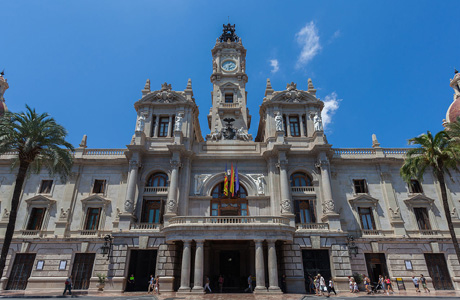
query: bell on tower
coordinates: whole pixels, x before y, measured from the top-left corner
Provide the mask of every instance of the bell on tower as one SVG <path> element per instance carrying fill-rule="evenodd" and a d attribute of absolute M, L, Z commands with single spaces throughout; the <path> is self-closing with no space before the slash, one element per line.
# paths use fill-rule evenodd
<path fill-rule="evenodd" d="M 1 116 L 7 111 L 8 111 L 5 101 L 4 96 L 5 91 L 9 88 L 9 86 L 5 77 L 4 76 L 4 71 L 0 72 L 0 116 Z"/>
<path fill-rule="evenodd" d="M 226 25 L 224 23 L 223 26 L 223 32 L 219 39 L 221 43 L 222 42 L 226 42 L 228 41 L 233 42 L 237 42 L 239 41 L 239 37 L 235 34 L 235 25 L 236 24 L 232 25 L 230 23 Z"/>

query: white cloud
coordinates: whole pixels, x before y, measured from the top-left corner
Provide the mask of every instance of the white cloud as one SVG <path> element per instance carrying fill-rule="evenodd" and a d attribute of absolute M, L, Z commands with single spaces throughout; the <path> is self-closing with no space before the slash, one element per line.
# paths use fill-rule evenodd
<path fill-rule="evenodd" d="M 337 93 L 333 92 L 332 93 L 326 96 L 324 102 L 324 107 L 321 113 L 323 124 L 324 129 L 326 130 L 326 128 L 332 121 L 332 117 L 335 113 L 338 108 L 339 108 L 339 104 L 342 99 L 338 99 Z"/>
<path fill-rule="evenodd" d="M 297 42 L 302 48 L 301 52 L 297 61 L 296 67 L 299 68 L 305 65 L 316 56 L 321 49 L 321 46 L 319 42 L 319 37 L 317 29 L 313 21 L 306 24 L 306 26 L 301 29 L 297 34 L 296 32 L 296 38 Z"/>
<path fill-rule="evenodd" d="M 271 73 L 274 73 L 278 72 L 279 68 L 279 61 L 277 59 L 274 59 L 270 60 L 270 65 L 272 68 Z"/>

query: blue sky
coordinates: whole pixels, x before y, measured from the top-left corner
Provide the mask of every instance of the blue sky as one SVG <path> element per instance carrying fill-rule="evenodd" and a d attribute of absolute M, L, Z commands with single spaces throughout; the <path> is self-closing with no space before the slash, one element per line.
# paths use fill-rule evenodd
<path fill-rule="evenodd" d="M 448 85 L 455 67 L 460 68 L 459 49 L 458 1 L 365 1 L 0 1 L 2 32 L 0 39 L 0 69 L 4 68 L 10 87 L 4 95 L 11 111 L 24 110 L 26 104 L 51 115 L 69 131 L 69 141 L 77 147 L 84 133 L 88 135 L 88 146 L 92 148 L 121 148 L 128 144 L 135 129 L 136 115 L 133 105 L 140 97 L 146 79 L 150 77 L 152 90 L 159 89 L 166 80 L 175 90 L 185 90 L 188 77 L 192 79 L 195 99 L 200 109 L 200 122 L 203 134 L 209 133 L 206 117 L 210 107 L 212 86 L 209 79 L 212 71 L 211 50 L 229 16 L 247 50 L 248 96 L 249 109 L 253 119 L 250 133 L 256 135 L 259 118 L 259 106 L 264 95 L 266 79 L 270 77 L 274 90 L 284 90 L 288 82 L 295 81 L 299 89 L 307 89 L 307 78 L 312 78 L 318 97 L 329 102 L 329 121 L 326 125 L 327 140 L 335 147 L 371 147 L 371 135 L 375 133 L 382 147 L 405 147 L 408 139 L 428 130 L 435 132 L 442 130 L 442 121 L 451 102 L 453 91 Z"/>

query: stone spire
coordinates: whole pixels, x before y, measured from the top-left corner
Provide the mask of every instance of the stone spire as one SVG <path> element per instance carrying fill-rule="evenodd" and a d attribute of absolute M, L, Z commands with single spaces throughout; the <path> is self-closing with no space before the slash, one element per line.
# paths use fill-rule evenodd
<path fill-rule="evenodd" d="M 188 100 L 193 100 L 193 95 L 192 82 L 190 78 L 189 77 L 186 88 L 184 91 Z"/>
<path fill-rule="evenodd" d="M 316 96 L 316 90 L 313 85 L 312 80 L 310 77 L 308 80 L 308 88 L 307 92 L 308 92 L 314 96 Z"/>
<path fill-rule="evenodd" d="M 7 107 L 5 103 L 4 94 L 5 92 L 9 87 L 7 80 L 4 76 L 4 71 L 0 72 L 0 116 L 1 116 L 7 111 L 8 111 Z"/>
<path fill-rule="evenodd" d="M 269 78 L 267 78 L 266 88 L 265 92 L 265 96 L 270 95 L 274 92 L 274 89 L 272 87 L 271 82 Z"/>
<path fill-rule="evenodd" d="M 150 87 L 150 79 L 147 79 L 143 90 L 142 89 L 142 94 L 143 96 L 151 92 Z"/>
<path fill-rule="evenodd" d="M 85 134 L 82 139 L 79 145 L 79 148 L 87 148 L 87 135 Z"/>
<path fill-rule="evenodd" d="M 372 147 L 375 148 L 380 148 L 380 144 L 377 139 L 376 134 L 372 134 Z"/>

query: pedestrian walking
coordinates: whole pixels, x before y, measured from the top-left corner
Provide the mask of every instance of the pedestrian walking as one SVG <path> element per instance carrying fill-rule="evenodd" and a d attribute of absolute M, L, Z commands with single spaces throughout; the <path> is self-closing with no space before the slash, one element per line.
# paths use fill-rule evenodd
<path fill-rule="evenodd" d="M 252 279 L 251 274 L 250 274 L 247 279 L 248 287 L 243 291 L 245 292 L 250 291 L 248 292 L 252 292 Z"/>
<path fill-rule="evenodd" d="M 65 281 L 65 289 L 63 293 L 64 296 L 67 290 L 69 291 L 69 295 L 72 295 L 71 291 L 72 285 L 72 276 L 70 275 Z"/>
<path fill-rule="evenodd" d="M 379 275 L 377 286 L 376 290 L 378 291 L 379 290 L 385 290 L 384 287 L 384 279 L 382 275 Z"/>
<path fill-rule="evenodd" d="M 363 278 L 364 278 L 363 280 L 364 284 L 367 294 L 369 294 L 373 293 L 370 287 L 370 280 L 368 276 L 364 274 L 362 274 Z"/>
<path fill-rule="evenodd" d="M 134 290 L 135 280 L 134 274 L 130 274 L 132 275 L 128 277 L 128 281 L 127 282 L 128 286 L 127 290 L 129 291 L 133 291 Z"/>
<path fill-rule="evenodd" d="M 359 289 L 358 285 L 356 281 L 353 281 L 353 293 L 359 293 Z"/>
<path fill-rule="evenodd" d="M 154 287 L 154 279 L 153 275 L 150 275 L 150 278 L 148 282 L 148 293 L 149 295 L 151 291 L 153 294 Z"/>
<path fill-rule="evenodd" d="M 349 284 L 350 293 L 353 293 L 354 289 L 354 283 L 353 285 L 354 279 L 352 276 L 348 276 Z"/>
<path fill-rule="evenodd" d="M 391 289 L 392 294 L 393 292 L 394 294 L 394 289 L 393 291 L 391 280 L 387 277 L 389 276 L 385 276 L 384 282 L 385 282 L 387 293 L 388 296 Z"/>
<path fill-rule="evenodd" d="M 334 284 L 332 278 L 330 278 L 329 280 L 328 291 L 329 296 L 331 293 L 332 290 L 336 296 L 337 294 L 335 290 Z"/>
<path fill-rule="evenodd" d="M 210 280 L 208 276 L 206 276 L 205 279 L 205 285 L 204 289 L 206 293 L 207 288 L 211 294 L 212 292 L 212 291 L 210 287 Z"/>
<path fill-rule="evenodd" d="M 308 277 L 308 283 L 309 293 L 312 294 L 315 289 L 315 287 L 313 279 L 310 274 Z"/>
<path fill-rule="evenodd" d="M 327 286 L 325 282 L 325 280 L 323 276 L 320 275 L 322 274 L 318 274 L 319 279 L 319 283 L 320 287 L 321 295 L 324 295 L 325 292 L 329 292 L 328 291 Z M 329 297 L 329 293 L 328 293 L 328 297 Z"/>
<path fill-rule="evenodd" d="M 318 296 L 320 296 L 320 287 L 319 278 L 320 277 L 316 276 L 314 277 L 315 293 Z"/>
<path fill-rule="evenodd" d="M 154 281 L 154 293 L 160 295 L 160 287 L 159 276 L 156 276 L 156 277 Z"/>
<path fill-rule="evenodd" d="M 416 291 L 416 292 L 420 292 L 419 285 L 419 278 L 415 277 L 416 276 L 412 276 L 412 280 L 414 284 Z"/>
<path fill-rule="evenodd" d="M 422 273 L 420 276 L 420 282 L 421 282 L 425 292 L 426 294 L 427 292 L 430 293 L 430 291 L 428 287 L 427 286 L 426 278 L 423 275 Z"/>
<path fill-rule="evenodd" d="M 223 290 L 224 278 L 222 275 L 220 275 L 218 280 L 219 288 L 220 293 L 222 293 Z"/>

